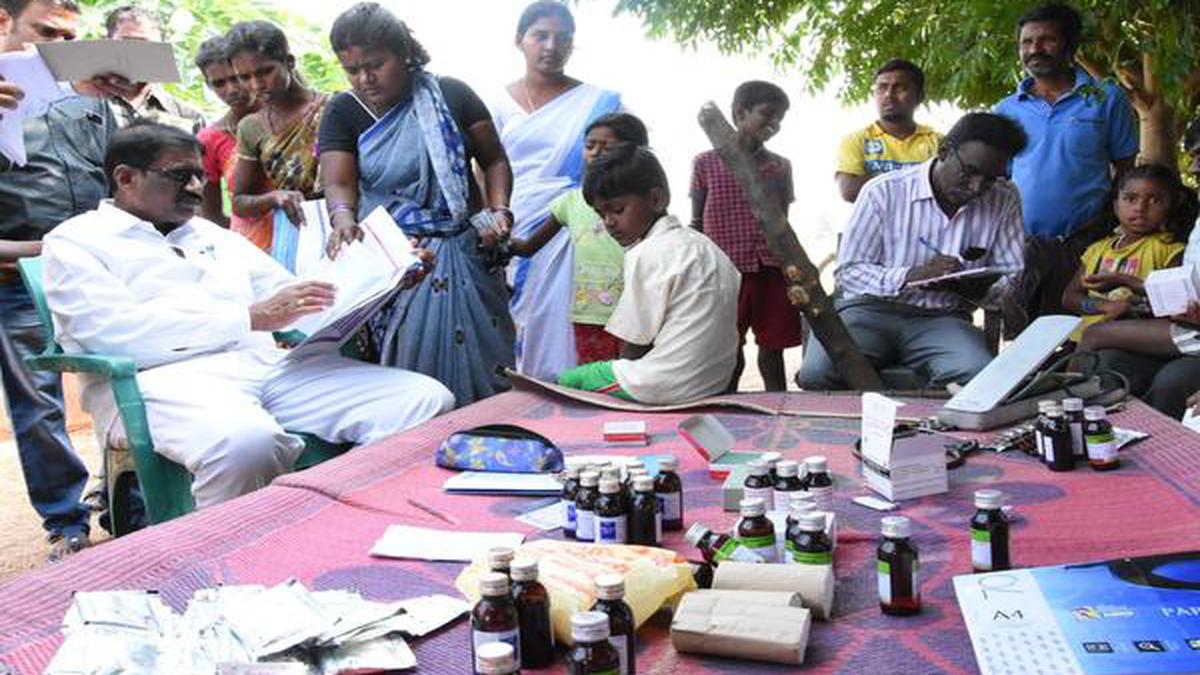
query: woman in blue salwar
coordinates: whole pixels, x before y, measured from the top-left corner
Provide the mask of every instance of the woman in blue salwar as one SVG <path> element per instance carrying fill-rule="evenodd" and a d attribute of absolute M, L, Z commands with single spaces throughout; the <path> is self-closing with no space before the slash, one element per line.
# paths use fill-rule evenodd
<path fill-rule="evenodd" d="M 334 229 L 327 246 L 330 256 L 362 235 L 357 223 L 377 207 L 384 206 L 408 236 L 436 255 L 436 268 L 421 284 L 400 294 L 392 305 L 373 320 L 370 327 L 383 364 L 413 370 L 438 379 L 453 392 L 461 406 L 509 388 L 502 370 L 512 366 L 514 333 L 500 258 L 494 249 L 513 225 L 509 205 L 513 174 L 486 107 L 465 83 L 425 72 L 429 57 L 402 21 L 376 3 L 363 2 L 342 13 L 333 24 L 329 40 L 353 88 L 331 99 L 321 124 L 319 143 L 327 206 Z M 483 176 L 483 193 L 472 174 L 473 160 Z"/>

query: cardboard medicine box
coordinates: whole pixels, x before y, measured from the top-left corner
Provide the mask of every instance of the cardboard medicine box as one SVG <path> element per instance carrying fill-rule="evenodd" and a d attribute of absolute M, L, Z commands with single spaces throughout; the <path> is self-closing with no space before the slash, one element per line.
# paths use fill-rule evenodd
<path fill-rule="evenodd" d="M 863 457 L 862 472 L 869 487 L 891 501 L 910 499 L 948 492 L 948 482 L 944 438 L 933 434 L 920 433 L 915 435 L 896 438 L 892 444 L 887 467 Z"/>
<path fill-rule="evenodd" d="M 679 436 L 709 463 L 709 477 L 715 480 L 725 480 L 736 466 L 743 466 L 756 459 L 761 458 L 761 453 L 753 452 L 738 452 L 732 451 L 736 438 L 710 413 L 687 418 L 680 422 L 677 428 Z"/>

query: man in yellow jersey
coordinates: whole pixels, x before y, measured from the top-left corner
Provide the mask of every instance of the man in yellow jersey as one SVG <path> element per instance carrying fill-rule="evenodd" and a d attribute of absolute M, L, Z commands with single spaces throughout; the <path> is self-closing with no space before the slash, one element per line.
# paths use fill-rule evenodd
<path fill-rule="evenodd" d="M 848 202 L 854 203 L 863 185 L 871 178 L 896 169 L 926 161 L 936 155 L 941 134 L 926 126 L 917 124 L 914 119 L 914 112 L 924 99 L 924 73 L 916 64 L 903 59 L 892 59 L 876 71 L 873 87 L 873 97 L 879 112 L 879 119 L 868 126 L 844 137 L 840 145 L 835 170 L 835 177 L 841 196 Z"/>

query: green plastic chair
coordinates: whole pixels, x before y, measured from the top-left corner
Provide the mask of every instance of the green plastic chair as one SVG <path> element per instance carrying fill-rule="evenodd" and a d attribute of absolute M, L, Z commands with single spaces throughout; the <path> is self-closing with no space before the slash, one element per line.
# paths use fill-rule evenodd
<path fill-rule="evenodd" d="M 91 374 L 108 378 L 127 439 L 128 451 L 105 446 L 103 456 L 106 487 L 113 536 L 120 536 L 133 530 L 130 520 L 131 491 L 140 482 L 147 517 L 151 523 L 160 523 L 188 513 L 196 508 L 191 491 L 192 476 L 183 466 L 154 451 L 143 399 L 136 380 L 137 369 L 134 361 L 129 357 L 94 355 L 67 355 L 56 342 L 50 311 L 46 302 L 42 282 L 42 260 L 35 257 L 18 260 L 19 271 L 39 315 L 46 337 L 46 347 L 42 354 L 25 358 L 25 364 L 32 370 Z M 305 450 L 297 460 L 294 469 L 307 468 L 347 451 L 353 445 L 329 443 L 309 434 L 297 434 L 305 440 Z M 292 342 L 304 336 L 293 331 L 276 337 L 286 342 Z"/>

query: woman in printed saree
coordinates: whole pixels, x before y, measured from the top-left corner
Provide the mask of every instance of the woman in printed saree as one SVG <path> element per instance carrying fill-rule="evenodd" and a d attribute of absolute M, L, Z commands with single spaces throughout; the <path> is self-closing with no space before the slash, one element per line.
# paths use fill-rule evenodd
<path fill-rule="evenodd" d="M 262 249 L 271 251 L 274 210 L 281 209 L 294 225 L 303 225 L 302 202 L 320 197 L 322 192 L 319 175 L 316 141 L 320 119 L 328 97 L 307 87 L 297 70 L 295 57 L 290 53 L 286 36 L 280 28 L 267 21 L 249 21 L 233 25 L 228 35 L 229 60 L 238 76 L 261 106 L 260 111 L 242 118 L 237 127 L 238 159 L 234 171 L 232 209 L 234 214 L 247 221 L 241 227 L 241 233 Z"/>
<path fill-rule="evenodd" d="M 514 333 L 497 245 L 508 234 L 512 221 L 508 206 L 513 176 L 486 107 L 467 85 L 455 79 L 431 75 L 423 69 L 430 58 L 402 21 L 374 2 L 356 4 L 337 18 L 330 33 L 331 44 L 353 88 L 334 97 L 327 108 L 320 132 L 321 164 L 325 180 L 327 207 L 334 230 L 327 245 L 330 256 L 363 235 L 356 224 L 380 205 L 387 210 L 408 236 L 436 255 L 436 268 L 418 286 L 404 291 L 370 325 L 384 364 L 420 372 L 438 379 L 453 392 L 461 406 L 509 388 L 503 369 L 512 366 Z M 473 159 L 483 175 L 483 194 L 470 172 Z"/>
<path fill-rule="evenodd" d="M 492 114 L 515 175 L 512 207 L 515 218 L 513 237 L 528 239 L 547 217 L 554 198 L 581 184 L 583 172 L 583 131 L 596 118 L 622 109 L 620 95 L 571 78 L 563 71 L 572 51 L 575 23 L 568 7 L 558 2 L 545 0 L 529 4 L 517 23 L 516 44 L 526 60 L 525 76 L 507 86 L 492 103 Z M 572 323 L 574 264 L 569 233 L 561 232 L 532 257 L 515 259 L 509 270 L 513 287 L 512 312 L 517 328 L 516 359 L 519 372 L 553 382 L 559 373 L 577 365 Z"/>

